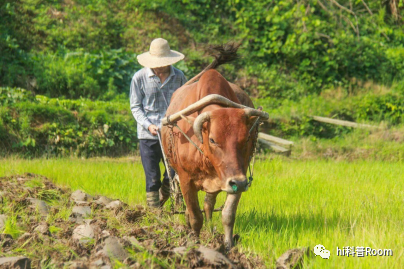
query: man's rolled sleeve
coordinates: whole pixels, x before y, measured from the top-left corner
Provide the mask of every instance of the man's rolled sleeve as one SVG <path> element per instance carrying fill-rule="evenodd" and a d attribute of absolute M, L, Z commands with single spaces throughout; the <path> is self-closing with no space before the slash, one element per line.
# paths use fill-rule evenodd
<path fill-rule="evenodd" d="M 135 120 L 147 130 L 148 130 L 148 127 L 152 124 L 146 116 L 145 112 L 144 112 L 142 103 L 143 95 L 141 92 L 141 88 L 134 77 L 131 82 L 130 91 L 130 107 Z"/>

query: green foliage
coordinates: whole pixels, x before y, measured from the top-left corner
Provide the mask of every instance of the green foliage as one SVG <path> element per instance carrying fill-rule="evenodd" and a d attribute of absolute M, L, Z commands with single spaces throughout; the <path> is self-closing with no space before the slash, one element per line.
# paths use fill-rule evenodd
<path fill-rule="evenodd" d="M 22 233 L 22 232 L 17 225 L 17 216 L 15 215 L 11 215 L 13 216 L 8 217 L 4 225 L 4 227 L 2 231 L 3 234 L 7 234 L 11 235 L 14 239 L 18 238 Z"/>
<path fill-rule="evenodd" d="M 342 0 L 338 2 L 313 0 L 297 1 L 246 1 L 232 0 L 219 2 L 214 0 L 150 1 L 130 0 L 99 1 L 93 0 L 73 2 L 31 0 L 13 1 L 5 0 L 1 2 L 0 49 L 5 57 L 0 60 L 0 83 L 5 86 L 17 86 L 34 90 L 51 97 L 62 96 L 73 98 L 83 97 L 110 100 L 117 94 L 127 92 L 130 77 L 139 68 L 133 54 L 145 51 L 153 38 L 161 36 L 169 40 L 173 48 L 179 49 L 187 55 L 186 63 L 179 63 L 189 77 L 196 75 L 207 63 L 209 59 L 202 59 L 202 54 L 196 50 L 195 43 L 221 43 L 232 39 L 242 42 L 241 53 L 242 57 L 233 68 L 225 67 L 221 71 L 231 80 L 241 77 L 258 79 L 246 86 L 251 91 L 263 97 L 298 99 L 307 94 L 318 94 L 323 90 L 335 87 L 350 87 L 353 77 L 360 81 L 373 81 L 380 84 L 390 85 L 394 80 L 402 80 L 404 55 L 403 50 L 403 1 L 394 10 L 389 1 L 352 1 Z"/>
<path fill-rule="evenodd" d="M 370 122 L 374 125 L 383 122 L 388 126 L 400 125 L 404 120 L 404 92 L 392 92 L 378 93 L 369 89 L 364 92 L 353 96 L 337 97 L 335 95 L 328 97 L 326 93 L 323 95 L 310 95 L 303 98 L 298 101 L 290 100 L 283 100 L 280 104 L 273 98 L 260 99 L 256 100 L 257 105 L 261 105 L 270 115 L 270 122 L 264 125 L 264 130 L 281 137 L 288 137 L 311 136 L 314 138 L 331 138 L 352 132 L 352 128 L 337 126 L 318 122 L 313 120 L 311 116 L 322 116 L 344 120 L 359 122 Z"/>
<path fill-rule="evenodd" d="M 141 68 L 135 59 L 135 54 L 126 53 L 121 49 L 116 50 L 103 51 L 91 54 L 80 51 L 67 53 L 63 52 L 52 54 L 38 54 L 33 57 L 35 64 L 33 70 L 37 83 L 35 90 L 37 93 L 44 94 L 51 97 L 61 97 L 78 98 L 83 97 L 97 99 L 110 100 L 120 93 L 127 93 L 134 71 Z"/>
<path fill-rule="evenodd" d="M 56 234 L 63 229 L 52 225 L 50 227 L 49 225 L 49 230 L 51 234 Z"/>
<path fill-rule="evenodd" d="M 14 152 L 28 157 L 41 155 L 52 156 L 68 155 L 88 157 L 102 155 L 113 156 L 127 154 L 136 150 L 137 143 L 136 126 L 127 102 L 109 102 L 103 101 L 93 102 L 87 99 L 70 100 L 49 98 L 38 95 L 36 101 L 22 101 L 19 94 L 27 92 L 20 89 L 0 89 L 0 100 L 7 101 L 9 106 L 0 108 L 0 149 L 2 155 Z M 14 95 L 19 101 L 19 103 L 9 97 Z"/>
<path fill-rule="evenodd" d="M 331 126 L 312 121 L 311 114 L 360 122 L 383 122 L 391 126 L 403 122 L 403 71 L 404 67 L 403 0 L 394 7 L 390 1 L 330 1 L 316 0 L 294 1 L 290 0 L 280 1 L 153 0 L 149 1 L 131 0 L 96 1 L 23 0 L 19 1 L 1 0 L 0 6 L 0 86 L 0 144 L 2 153 L 18 152 L 27 155 L 66 155 L 89 156 L 106 154 L 116 155 L 133 151 L 136 146 L 135 123 L 129 111 L 127 95 L 131 78 L 140 67 L 135 58 L 136 54 L 147 51 L 152 38 L 165 37 L 174 49 L 182 51 L 187 58 L 176 65 L 190 78 L 202 70 L 210 60 L 203 55 L 204 44 L 222 43 L 231 40 L 241 41 L 240 59 L 233 64 L 220 67 L 220 72 L 230 81 L 235 81 L 256 98 L 255 105 L 262 105 L 271 114 L 271 122 L 267 127 L 273 134 L 283 136 L 308 136 L 313 139 L 335 137 L 351 132 L 349 128 Z M 377 93 L 365 84 L 378 85 L 387 90 L 383 93 Z M 324 95 L 342 92 L 343 98 L 334 95 L 327 99 Z"/>
<path fill-rule="evenodd" d="M 36 102 L 35 96 L 30 91 L 26 91 L 25 89 L 20 88 L 0 87 L 0 104 L 3 106 L 11 105 L 12 104 L 25 101 Z"/>
<path fill-rule="evenodd" d="M 244 70 L 243 75 L 250 77 L 257 77 L 259 81 L 255 85 L 261 96 L 297 99 L 309 93 L 319 94 L 321 90 L 339 86 L 349 86 L 353 77 L 363 81 L 371 81 L 387 84 L 403 78 L 403 30 L 402 23 L 392 18 L 400 18 L 387 9 L 386 3 L 375 1 L 368 2 L 369 6 L 361 1 L 341 1 L 337 4 L 315 0 L 301 1 L 247 1 L 231 0 L 227 3 L 207 0 L 203 1 L 184 0 L 180 2 L 164 1 L 159 5 L 155 3 L 148 8 L 164 10 L 187 26 L 197 41 L 207 43 L 223 42 L 232 39 L 241 40 L 243 59 L 238 63 Z M 403 19 L 403 9 L 397 9 L 401 14 Z M 231 73 L 233 79 L 237 74 Z"/>

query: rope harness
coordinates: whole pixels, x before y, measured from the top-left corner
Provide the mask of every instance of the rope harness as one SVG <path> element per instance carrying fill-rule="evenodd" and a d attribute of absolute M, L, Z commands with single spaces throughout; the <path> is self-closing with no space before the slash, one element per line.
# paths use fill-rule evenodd
<path fill-rule="evenodd" d="M 180 213 L 184 213 L 175 211 L 175 201 L 177 205 L 181 203 L 183 209 L 185 208 L 179 183 L 179 178 L 175 179 L 171 176 L 169 164 L 169 160 L 164 151 L 161 137 L 160 130 L 158 130 L 157 133 L 163 156 L 165 167 L 169 177 L 170 186 L 171 192 L 170 191 L 171 213 L 173 214 Z M 252 139 L 252 131 L 256 130 L 253 142 L 253 149 L 249 158 L 249 166 L 248 164 L 249 175 L 246 192 L 253 182 L 253 178 L 256 149 L 258 137 L 258 133 L 260 122 L 260 117 L 258 117 L 250 129 L 246 144 Z M 176 157 L 174 141 L 173 128 L 176 127 L 189 142 L 205 157 L 203 150 L 177 125 L 177 122 L 169 122 L 170 116 L 171 115 L 167 116 L 168 128 L 170 129 L 169 134 L 169 140 L 168 151 L 173 158 L 172 162 L 175 163 L 176 161 Z M 162 92 L 162 95 L 168 108 L 169 105 L 166 98 Z M 232 186 L 233 189 L 236 193 L 237 189 L 237 186 Z"/>
<path fill-rule="evenodd" d="M 258 137 L 260 121 L 260 117 L 258 117 L 252 127 L 249 132 L 249 135 L 246 144 L 247 144 L 251 137 L 251 133 L 254 128 L 256 132 L 256 134 L 253 143 L 253 150 L 251 155 L 249 158 L 249 167 L 248 165 L 249 172 L 249 176 L 248 183 L 247 187 L 249 188 L 251 185 L 253 181 L 253 176 L 256 150 L 257 150 L 256 146 L 257 146 Z"/>
<path fill-rule="evenodd" d="M 249 172 L 249 176 L 247 185 L 246 190 L 252 185 L 253 179 L 254 167 L 257 142 L 258 138 L 258 131 L 260 123 L 260 117 L 258 117 L 250 129 L 246 144 L 253 138 L 253 149 L 249 158 L 249 164 L 248 168 Z M 193 141 L 191 139 L 176 123 L 171 123 L 167 125 L 170 130 L 169 133 L 169 152 L 174 156 L 175 152 L 174 147 L 174 142 L 173 127 L 176 127 L 191 144 L 205 157 L 204 153 L 200 147 Z M 171 203 L 171 214 L 179 213 L 174 210 L 174 201 L 178 199 L 181 195 L 181 191 L 179 187 L 179 182 L 172 178 L 169 173 L 169 178 L 171 185 L 171 193 L 170 197 Z M 158 136 L 161 146 L 167 172 L 169 171 L 168 158 L 167 158 L 162 146 L 161 136 L 158 131 Z M 255 131 L 255 137 L 252 136 L 252 131 Z M 237 186 L 236 189 L 232 187 L 235 192 L 237 191 Z M 184 202 L 183 205 L 184 208 Z"/>

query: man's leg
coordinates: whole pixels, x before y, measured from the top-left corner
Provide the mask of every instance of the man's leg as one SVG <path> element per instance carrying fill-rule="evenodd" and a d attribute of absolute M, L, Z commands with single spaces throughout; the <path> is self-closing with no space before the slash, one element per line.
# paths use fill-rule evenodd
<path fill-rule="evenodd" d="M 166 201 L 170 198 L 170 180 L 165 166 L 165 171 L 163 177 L 162 185 L 160 189 L 160 205 L 163 206 Z M 170 175 L 172 179 L 173 179 L 175 175 L 175 171 L 171 168 L 170 169 Z"/>
<path fill-rule="evenodd" d="M 159 190 L 161 186 L 160 176 L 160 172 L 159 163 L 161 159 L 161 152 L 159 142 L 156 140 L 147 140 L 141 139 L 139 144 L 142 163 L 144 169 L 146 181 L 147 203 L 149 207 L 153 207 L 155 208 L 160 206 L 159 199 Z"/>

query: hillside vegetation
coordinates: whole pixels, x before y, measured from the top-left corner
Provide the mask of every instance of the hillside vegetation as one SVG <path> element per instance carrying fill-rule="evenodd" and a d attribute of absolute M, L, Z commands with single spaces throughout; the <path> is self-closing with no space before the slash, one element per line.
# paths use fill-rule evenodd
<path fill-rule="evenodd" d="M 172 48 L 186 54 L 186 60 L 176 64 L 190 79 L 212 60 L 203 52 L 206 45 L 226 42 L 230 40 L 241 42 L 240 59 L 218 69 L 226 78 L 239 84 L 254 98 L 255 104 L 263 106 L 272 116 L 266 130 L 273 134 L 295 140 L 304 137 L 312 141 L 341 137 L 351 133 L 351 129 L 316 123 L 310 116 L 318 115 L 360 122 L 382 123 L 387 127 L 402 126 L 404 106 L 403 70 L 404 66 L 403 1 L 337 1 L 333 0 L 295 1 L 217 1 L 201 0 L 163 1 L 29 0 L 0 0 L 0 154 L 20 153 L 27 156 L 48 155 L 72 155 L 88 157 L 98 155 L 124 155 L 134 152 L 137 147 L 135 122 L 130 114 L 128 96 L 130 79 L 135 71 L 141 68 L 136 60 L 136 55 L 147 50 L 152 39 L 160 36 L 168 40 Z"/>

